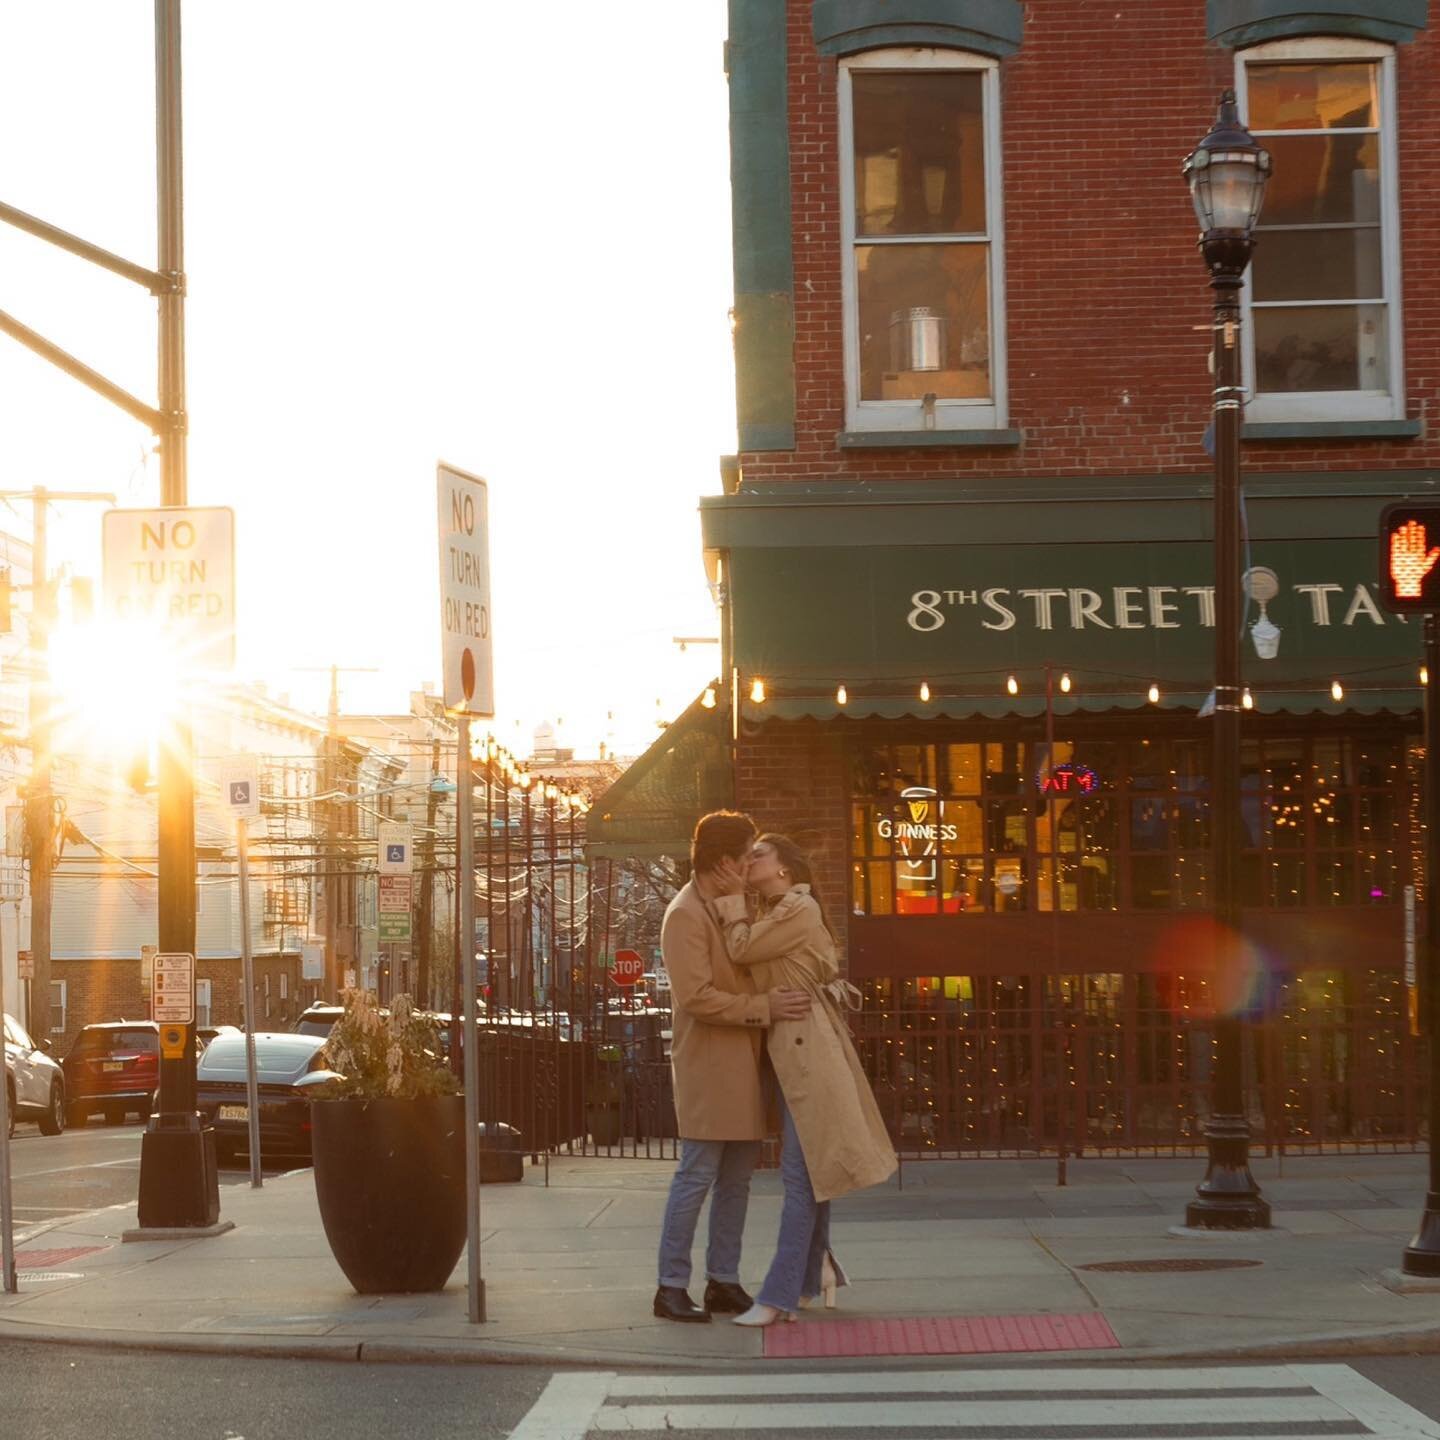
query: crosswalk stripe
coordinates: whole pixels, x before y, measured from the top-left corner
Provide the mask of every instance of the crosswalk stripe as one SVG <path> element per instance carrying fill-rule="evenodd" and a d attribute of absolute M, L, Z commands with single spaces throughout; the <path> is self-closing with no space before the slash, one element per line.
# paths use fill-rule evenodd
<path fill-rule="evenodd" d="M 594 1434 L 678 1431 L 883 1433 L 899 1428 L 962 1440 L 993 1435 L 998 1427 L 1048 1437 L 1101 1434 L 1131 1440 L 1173 1440 L 1182 1427 L 1191 1440 L 1339 1440 L 1440 1440 L 1440 1425 L 1345 1365 L 1126 1368 L 1114 1367 L 853 1372 L 829 1370 L 681 1375 L 598 1372 L 557 1373 L 513 1435 L 513 1440 L 582 1440 Z"/>
<path fill-rule="evenodd" d="M 1074 1401 L 814 1401 L 774 1404 L 766 1402 L 607 1406 L 597 1414 L 593 1428 L 600 1431 L 639 1430 L 699 1430 L 878 1429 L 899 1426 L 989 1430 L 996 1426 L 1024 1427 L 1089 1425 L 1166 1427 L 1184 1425 L 1222 1426 L 1239 1431 L 1252 1424 L 1346 1423 L 1353 1418 L 1340 1406 L 1324 1398 L 1182 1400 L 1165 1397 Z"/>
<path fill-rule="evenodd" d="M 689 1376 L 661 1375 L 620 1375 L 611 1394 L 639 1397 L 813 1394 L 817 1390 L 850 1394 L 966 1392 L 1009 1390 L 1035 1393 L 1048 1391 L 1081 1392 L 1087 1390 L 1156 1392 L 1168 1389 L 1233 1391 L 1236 1387 L 1291 1389 L 1311 1383 L 1299 1373 L 1307 1367 L 1272 1366 L 1247 1368 L 1083 1369 L 982 1369 L 942 1371 L 808 1372 L 734 1374 L 714 1373 Z"/>

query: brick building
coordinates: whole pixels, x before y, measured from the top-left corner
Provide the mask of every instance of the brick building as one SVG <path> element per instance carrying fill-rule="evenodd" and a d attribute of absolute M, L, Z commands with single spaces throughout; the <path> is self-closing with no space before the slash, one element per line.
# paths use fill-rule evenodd
<path fill-rule="evenodd" d="M 1420 632 L 1376 603 L 1376 526 L 1384 502 L 1435 493 L 1439 467 L 1440 292 L 1432 281 L 1440 206 L 1440 77 L 1426 0 L 731 0 L 729 37 L 739 455 L 723 460 L 724 494 L 700 501 L 707 562 L 722 599 L 723 669 L 710 740 L 731 745 L 735 802 L 812 848 L 852 977 L 866 987 L 867 1058 L 898 1135 L 921 1147 L 1035 1150 L 1056 1143 L 1133 1148 L 1196 1144 L 1207 1107 L 1214 1010 L 1238 1006 L 1250 1017 L 1251 1112 L 1262 1144 L 1413 1140 L 1424 1112 L 1403 984 L 1405 889 L 1419 878 Z M 1209 293 L 1179 163 L 1211 125 L 1226 86 L 1275 163 L 1244 298 L 1245 720 L 1242 877 L 1253 964 L 1234 994 L 1207 970 L 1209 723 L 1214 647 Z"/>

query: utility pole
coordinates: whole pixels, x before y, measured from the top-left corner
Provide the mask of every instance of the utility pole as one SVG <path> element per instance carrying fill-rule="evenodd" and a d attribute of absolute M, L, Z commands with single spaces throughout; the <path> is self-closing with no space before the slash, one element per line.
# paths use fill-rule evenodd
<path fill-rule="evenodd" d="M 333 664 L 325 667 L 298 667 L 303 673 L 329 673 L 330 682 L 321 794 L 326 796 L 320 816 L 325 834 L 323 883 L 324 909 L 323 940 L 325 952 L 325 974 L 322 999 L 338 1002 L 343 980 L 343 969 L 338 952 L 340 900 L 347 877 L 342 868 L 341 825 L 347 811 L 344 801 L 335 794 L 341 783 L 341 743 L 338 677 L 340 673 L 374 673 L 376 667 L 350 667 Z M 347 879 L 354 884 L 353 869 Z"/>
<path fill-rule="evenodd" d="M 28 645 L 31 671 L 28 704 L 28 717 L 32 760 L 25 815 L 30 870 L 32 978 L 27 1023 L 38 1040 L 50 1037 L 51 925 L 55 829 L 52 789 L 51 698 L 49 687 L 48 642 L 54 619 L 54 592 L 48 577 L 47 521 L 49 504 L 58 501 L 99 501 L 114 505 L 115 497 L 109 493 L 53 491 L 40 487 L 29 490 L 0 491 L 0 500 L 30 499 L 34 508 L 31 566 L 32 607 Z"/>
<path fill-rule="evenodd" d="M 433 932 L 433 894 L 436 842 L 435 823 L 440 796 L 436 787 L 440 777 L 441 741 L 435 736 L 431 749 L 431 781 L 427 789 L 425 833 L 423 837 L 424 857 L 420 874 L 420 890 L 416 936 L 417 975 L 416 992 L 418 1004 L 430 1009 L 431 1000 Z"/>
<path fill-rule="evenodd" d="M 51 1033 L 51 916 L 54 855 L 54 812 L 52 796 L 51 705 L 48 659 L 48 645 L 52 614 L 48 574 L 45 490 L 34 491 L 32 555 L 32 606 L 29 642 L 32 671 L 30 679 L 28 712 L 32 762 L 25 804 L 29 845 L 31 912 L 30 935 L 33 968 L 28 1021 L 35 1040 L 48 1040 Z"/>

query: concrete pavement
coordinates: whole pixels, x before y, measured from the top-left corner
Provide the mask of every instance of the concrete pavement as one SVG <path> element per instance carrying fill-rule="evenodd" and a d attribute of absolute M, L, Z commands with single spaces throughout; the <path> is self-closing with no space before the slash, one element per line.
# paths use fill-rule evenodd
<path fill-rule="evenodd" d="M 1385 1271 L 1397 1266 L 1424 1203 L 1425 1155 L 1347 1155 L 1257 1160 L 1253 1168 L 1275 1212 L 1272 1232 L 1228 1237 L 1175 1232 L 1204 1163 L 1200 1158 L 1070 1161 L 1067 1187 L 1057 1188 L 1054 1160 L 907 1163 L 898 1182 L 836 1202 L 832 1237 L 853 1281 L 831 1318 L 1103 1314 L 1121 1348 L 1069 1354 L 1116 1359 L 1440 1350 L 1440 1287 L 1400 1294 L 1385 1285 Z M 690 1367 L 759 1359 L 763 1335 L 728 1324 L 678 1325 L 651 1318 L 655 1244 L 672 1165 L 663 1161 L 558 1158 L 526 1170 L 523 1184 L 483 1188 L 482 1269 L 487 1283 L 488 1323 L 467 1324 L 464 1258 L 445 1292 L 428 1296 L 361 1297 L 353 1293 L 328 1251 L 308 1170 L 222 1191 L 222 1216 L 236 1227 L 218 1238 L 119 1243 L 135 1222 L 134 1205 L 99 1211 L 28 1233 L 20 1244 L 20 1294 L 0 1296 L 0 1335 L 154 1347 L 371 1359 L 415 1358 Z M 779 1218 L 779 1174 L 765 1170 L 756 1176 L 747 1233 L 745 1279 L 757 1284 L 768 1261 Z M 1240 1269 L 1088 1270 L 1098 1262 L 1259 1260 Z"/>

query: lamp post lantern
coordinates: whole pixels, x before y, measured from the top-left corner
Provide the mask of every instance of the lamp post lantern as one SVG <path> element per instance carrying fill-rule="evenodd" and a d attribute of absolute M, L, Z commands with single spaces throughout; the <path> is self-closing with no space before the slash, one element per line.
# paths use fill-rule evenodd
<path fill-rule="evenodd" d="M 1243 399 L 1240 365 L 1240 291 L 1254 245 L 1253 231 L 1271 168 L 1270 156 L 1240 123 L 1233 90 L 1223 92 L 1215 125 L 1183 164 L 1201 230 L 1199 241 L 1213 292 L 1214 428 L 1215 694 L 1210 806 L 1216 993 L 1238 993 L 1223 978 L 1243 962 L 1238 867 L 1242 818 L 1240 810 L 1241 637 L 1240 434 Z M 1186 1211 L 1186 1225 L 1212 1229 L 1268 1229 L 1271 1211 L 1249 1169 L 1249 1126 L 1245 1111 L 1240 1016 L 1217 1009 L 1215 1024 L 1216 1057 L 1212 1107 L 1205 1126 L 1208 1155 L 1207 1171 Z"/>

